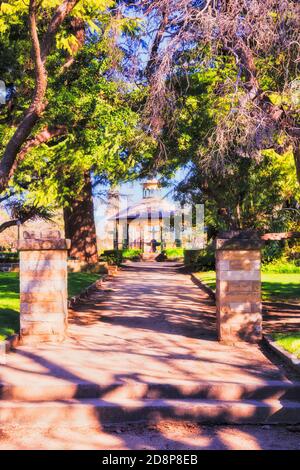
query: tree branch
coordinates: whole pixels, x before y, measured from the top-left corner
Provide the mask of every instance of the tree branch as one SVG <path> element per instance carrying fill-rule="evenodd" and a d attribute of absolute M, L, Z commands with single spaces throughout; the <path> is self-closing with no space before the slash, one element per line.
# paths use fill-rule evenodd
<path fill-rule="evenodd" d="M 77 42 L 71 47 L 72 51 L 72 53 L 68 56 L 67 60 L 61 68 L 60 73 L 61 74 L 62 74 L 73 65 L 76 55 L 78 51 L 83 45 L 85 41 L 85 26 L 84 21 L 78 18 L 73 18 L 71 22 L 71 29 L 74 34 L 75 37 Z"/>
<path fill-rule="evenodd" d="M 10 171 L 9 178 L 13 175 L 16 169 L 19 164 L 32 149 L 42 144 L 47 142 L 56 137 L 62 136 L 67 133 L 67 126 L 59 126 L 52 128 L 48 126 L 45 128 L 33 138 L 28 141 L 21 149 Z"/>
<path fill-rule="evenodd" d="M 145 69 L 145 73 L 148 78 L 153 74 L 157 61 L 159 48 L 163 39 L 169 22 L 168 19 L 168 5 L 165 5 L 162 9 L 162 17 L 151 48 L 150 53 L 149 59 Z"/>
<path fill-rule="evenodd" d="M 41 56 L 44 63 L 52 47 L 57 33 L 61 25 L 65 19 L 73 9 L 80 0 L 64 0 L 62 4 L 58 7 L 51 20 L 48 28 L 43 38 L 41 48 Z"/>
<path fill-rule="evenodd" d="M 30 0 L 29 9 L 29 23 L 35 68 L 35 88 L 31 104 L 30 105 L 13 136 L 7 145 L 0 163 L 0 193 L 5 189 L 11 176 L 17 165 L 15 163 L 21 148 L 30 135 L 34 127 L 47 105 L 45 98 L 47 87 L 47 72 L 45 67 L 45 63 L 55 38 L 56 33 L 68 14 L 71 12 L 79 0 L 65 0 L 56 10 L 51 20 L 47 32 L 45 33 L 41 46 L 37 31 L 37 14 L 39 5 L 37 0 Z"/>
<path fill-rule="evenodd" d="M 19 221 L 17 219 L 13 219 L 8 221 L 7 221 L 1 224 L 0 225 L 0 233 L 4 232 L 5 230 L 9 228 L 17 225 Z"/>

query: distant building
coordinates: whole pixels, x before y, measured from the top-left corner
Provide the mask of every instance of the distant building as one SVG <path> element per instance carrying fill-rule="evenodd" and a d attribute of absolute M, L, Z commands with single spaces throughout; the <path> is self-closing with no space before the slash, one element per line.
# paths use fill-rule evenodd
<path fill-rule="evenodd" d="M 134 204 L 123 209 L 121 208 L 109 217 L 109 223 L 113 222 L 113 226 L 112 233 L 113 247 L 120 249 L 127 247 L 141 249 L 144 253 L 152 252 L 164 247 L 176 246 L 176 235 L 174 225 L 172 222 L 176 208 L 175 205 L 168 201 L 165 197 L 161 197 L 159 182 L 155 178 L 142 183 L 143 193 L 141 200 Z M 181 234 L 178 234 L 178 240 Z"/>

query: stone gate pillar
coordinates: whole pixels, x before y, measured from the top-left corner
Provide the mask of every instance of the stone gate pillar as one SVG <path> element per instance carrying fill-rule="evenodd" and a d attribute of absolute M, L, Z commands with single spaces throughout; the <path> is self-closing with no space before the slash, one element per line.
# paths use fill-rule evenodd
<path fill-rule="evenodd" d="M 242 341 L 252 342 L 256 342 L 260 340 L 262 336 L 262 315 L 261 292 L 261 252 L 262 242 L 257 235 L 251 236 L 247 233 L 239 232 L 225 232 L 216 240 L 216 270 L 217 284 L 216 288 L 217 322 L 218 336 L 220 341 L 227 343 L 234 343 Z"/>
<path fill-rule="evenodd" d="M 60 239 L 60 232 L 49 232 L 37 235 L 33 233 L 24 232 L 24 240 L 18 241 L 18 247 L 20 254 L 20 337 L 22 344 L 31 344 L 43 342 L 60 342 L 65 338 L 67 323 L 67 251 L 70 246 L 70 240 Z"/>

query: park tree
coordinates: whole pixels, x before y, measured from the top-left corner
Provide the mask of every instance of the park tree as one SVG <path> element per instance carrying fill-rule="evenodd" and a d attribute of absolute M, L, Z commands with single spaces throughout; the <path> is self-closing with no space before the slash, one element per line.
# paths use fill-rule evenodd
<path fill-rule="evenodd" d="M 69 16 L 79 2 L 79 0 L 66 0 L 62 2 L 52 1 L 47 1 L 29 0 L 29 2 L 17 1 L 13 1 L 1 2 L 0 34 L 4 35 L 10 31 L 10 26 L 20 24 L 23 20 L 28 20 L 30 39 L 30 46 L 27 50 L 28 54 L 26 58 L 32 63 L 34 78 L 34 89 L 31 94 L 29 105 L 25 107 L 25 111 L 19 121 L 15 123 L 15 127 L 5 146 L 0 162 L 0 191 L 2 192 L 8 185 L 9 180 L 13 173 L 17 165 L 17 160 L 19 153 L 34 129 L 41 116 L 45 110 L 47 105 L 46 95 L 48 82 L 48 76 L 46 62 L 54 46 L 59 31 L 62 25 Z"/>
<path fill-rule="evenodd" d="M 116 44 L 115 35 L 124 33 L 131 34 L 136 26 L 133 20 L 122 21 L 113 7 L 116 2 L 79 2 L 66 19 L 63 26 L 56 36 L 56 46 L 49 50 L 46 63 L 47 69 L 47 89 L 44 94 L 47 102 L 32 131 L 32 135 L 20 149 L 9 175 L 10 187 L 5 196 L 26 193 L 26 205 L 43 208 L 55 203 L 64 208 L 66 235 L 73 239 L 71 255 L 92 264 L 98 260 L 92 194 L 92 187 L 100 176 L 108 181 L 123 177 L 135 166 L 138 158 L 144 158 L 147 153 L 147 138 L 143 140 L 143 132 L 138 126 L 138 115 L 132 109 L 139 99 L 117 75 L 117 64 L 122 56 Z M 30 58 L 32 41 L 28 34 L 26 21 L 27 13 L 25 8 L 20 17 L 12 15 L 10 27 L 5 26 L 1 40 L 3 45 L 2 76 L 10 80 L 12 74 L 18 90 L 18 96 L 13 110 L 4 115 L 1 130 L 3 136 L 2 145 L 4 154 L 19 123 L 23 119 L 22 112 L 31 98 L 31 93 L 35 83 L 34 73 L 35 67 Z M 38 11 L 51 17 L 53 5 L 48 3 L 49 9 Z M 13 72 L 10 66 L 15 63 Z M 11 39 L 16 39 L 12 46 Z"/>
<path fill-rule="evenodd" d="M 299 69 L 299 55 L 300 7 L 299 2 L 292 0 L 254 0 L 250 2 L 245 0 L 139 0 L 140 9 L 147 18 L 152 32 L 148 55 L 150 59 L 145 71 L 150 88 L 150 92 L 145 109 L 145 118 L 160 144 L 162 157 L 166 150 L 163 144 L 162 134 L 165 127 L 171 128 L 170 121 L 174 120 L 179 77 L 189 77 L 195 61 L 212 71 L 217 61 L 225 55 L 232 59 L 235 70 L 234 80 L 230 71 L 224 86 L 215 89 L 216 99 L 221 95 L 228 100 L 227 113 L 221 113 L 207 143 L 207 156 L 212 166 L 224 166 L 233 154 L 257 159 L 263 150 L 272 148 L 282 154 L 290 148 L 294 156 L 298 180 L 300 182 Z"/>
<path fill-rule="evenodd" d="M 177 96 L 174 108 L 175 123 L 171 122 L 170 127 L 165 126 L 160 137 L 169 157 L 167 166 L 162 160 L 161 171 L 169 178 L 178 167 L 185 167 L 185 178 L 175 189 L 176 196 L 181 202 L 198 203 L 205 203 L 206 223 L 212 236 L 220 230 L 232 230 L 254 228 L 263 231 L 270 231 L 298 229 L 296 222 L 300 196 L 292 150 L 288 149 L 281 155 L 273 149 L 263 150 L 258 158 L 250 158 L 237 152 L 233 144 L 230 155 L 212 162 L 210 142 L 220 119 L 227 115 L 232 98 L 225 93 L 228 81 L 236 81 L 235 64 L 231 57 L 225 54 L 215 59 L 213 67 L 207 67 L 205 63 L 197 62 L 193 53 L 193 65 L 188 76 L 179 76 L 174 87 Z"/>

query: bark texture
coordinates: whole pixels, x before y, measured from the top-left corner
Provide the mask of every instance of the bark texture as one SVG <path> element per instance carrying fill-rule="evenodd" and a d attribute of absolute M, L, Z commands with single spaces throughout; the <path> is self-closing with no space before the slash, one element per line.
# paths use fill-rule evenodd
<path fill-rule="evenodd" d="M 93 265 L 98 262 L 97 241 L 94 214 L 94 207 L 92 195 L 92 187 L 90 173 L 85 173 L 85 183 L 80 195 L 77 198 L 70 201 L 70 207 L 64 209 L 64 217 L 66 238 L 71 239 L 71 248 L 69 253 L 71 257 L 86 263 L 86 264 Z"/>

